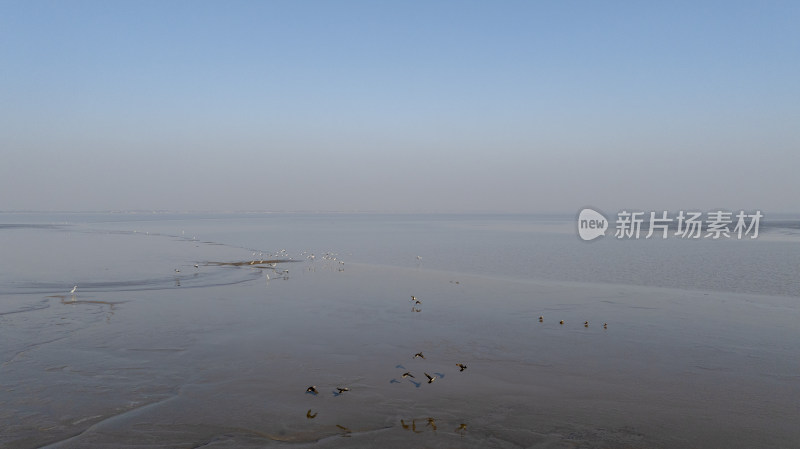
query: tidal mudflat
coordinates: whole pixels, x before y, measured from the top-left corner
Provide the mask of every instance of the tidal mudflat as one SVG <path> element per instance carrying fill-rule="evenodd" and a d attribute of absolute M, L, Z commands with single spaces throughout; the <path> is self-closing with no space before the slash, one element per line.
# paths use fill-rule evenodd
<path fill-rule="evenodd" d="M 359 263 L 332 252 L 257 251 L 185 235 L 97 229 L 22 226 L 0 230 L 0 241 L 15 257 L 4 257 L 0 305 L 0 446 L 9 448 L 204 447 L 534 447 L 575 448 L 795 447 L 800 438 L 795 422 L 800 413 L 800 336 L 798 298 L 702 290 L 512 278 L 485 273 Z"/>

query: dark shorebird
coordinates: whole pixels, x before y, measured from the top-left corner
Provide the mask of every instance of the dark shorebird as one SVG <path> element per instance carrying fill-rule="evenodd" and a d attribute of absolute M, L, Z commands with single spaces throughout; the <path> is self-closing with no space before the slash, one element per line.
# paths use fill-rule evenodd
<path fill-rule="evenodd" d="M 465 371 L 463 370 L 467 369 L 467 366 L 461 363 L 457 363 L 456 366 L 458 366 L 460 369 L 460 371 Z"/>
<path fill-rule="evenodd" d="M 400 377 L 404 378 L 408 377 L 415 378 L 415 376 L 414 376 L 409 372 L 407 372 L 401 375 L 403 376 Z"/>
<path fill-rule="evenodd" d="M 180 271 L 180 270 L 176 268 L 174 271 L 177 273 L 181 272 Z"/>
<path fill-rule="evenodd" d="M 588 321 L 585 321 L 584 324 L 585 327 L 588 327 L 589 323 Z"/>
<path fill-rule="evenodd" d="M 345 392 L 350 391 L 350 389 L 346 387 L 337 387 L 336 390 L 338 390 L 338 394 L 341 394 Z"/>
<path fill-rule="evenodd" d="M 307 388 L 306 392 L 309 393 L 316 395 L 318 394 L 318 389 L 317 391 L 316 386 L 311 386 Z"/>
<path fill-rule="evenodd" d="M 543 316 L 539 316 L 539 322 L 543 322 Z"/>
<path fill-rule="evenodd" d="M 603 326 L 604 329 L 607 329 L 607 323 L 604 323 Z"/>
<path fill-rule="evenodd" d="M 429 384 L 433 382 L 434 381 L 436 377 L 434 377 L 428 374 L 429 373 L 424 373 L 427 378 L 428 378 L 428 382 Z"/>
<path fill-rule="evenodd" d="M 559 324 L 562 325 L 564 324 L 564 320 L 561 320 Z"/>
<path fill-rule="evenodd" d="M 419 352 L 415 354 L 413 358 L 417 358 L 418 357 L 424 359 L 425 359 L 425 356 L 420 352 Z"/>

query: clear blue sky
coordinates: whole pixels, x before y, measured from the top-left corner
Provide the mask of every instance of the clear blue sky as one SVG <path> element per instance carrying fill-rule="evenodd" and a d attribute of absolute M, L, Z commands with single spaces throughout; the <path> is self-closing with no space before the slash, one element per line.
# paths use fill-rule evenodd
<path fill-rule="evenodd" d="M 184 210 L 314 210 L 574 212 L 583 206 L 644 209 L 719 208 L 798 212 L 800 152 L 800 1 L 753 2 L 428 1 L 412 2 L 380 1 L 1 1 L 0 16 L 0 209 L 56 210 L 161 209 Z"/>

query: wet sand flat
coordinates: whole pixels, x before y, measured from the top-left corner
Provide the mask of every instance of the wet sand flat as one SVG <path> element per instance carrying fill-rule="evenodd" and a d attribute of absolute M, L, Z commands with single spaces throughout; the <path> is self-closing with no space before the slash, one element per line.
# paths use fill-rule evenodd
<path fill-rule="evenodd" d="M 322 260 L 276 263 L 275 267 L 251 267 L 247 251 L 199 245 L 185 261 L 179 274 L 161 273 L 176 264 L 137 269 L 137 284 L 96 282 L 76 293 L 25 292 L 18 284 L 1 296 L 0 420 L 4 423 L 0 446 L 12 448 L 175 447 L 431 447 L 674 448 L 697 447 L 795 447 L 798 440 L 797 423 L 799 396 L 797 298 L 583 283 L 529 281 L 411 268 L 388 267 Z M 178 240 L 160 248 L 172 259 L 179 259 L 185 242 Z M 177 286 L 171 277 L 194 279 Z M 318 394 L 305 391 L 313 384 Z"/>

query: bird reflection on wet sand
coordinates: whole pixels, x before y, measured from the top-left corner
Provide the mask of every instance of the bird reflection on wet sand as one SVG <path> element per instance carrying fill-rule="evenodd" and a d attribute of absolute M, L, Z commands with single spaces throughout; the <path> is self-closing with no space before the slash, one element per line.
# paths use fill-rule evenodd
<path fill-rule="evenodd" d="M 428 418 L 427 419 L 427 426 L 430 426 L 434 432 L 437 430 L 437 427 L 435 423 L 435 419 L 431 417 L 430 417 Z"/>
<path fill-rule="evenodd" d="M 400 419 L 400 424 L 403 430 L 409 430 L 416 434 L 424 433 L 424 428 L 421 430 L 417 428 L 416 423 L 416 419 L 412 419 L 410 425 L 406 423 L 404 419 Z M 428 417 L 424 419 L 426 423 L 425 427 L 430 429 L 432 432 L 436 432 L 438 428 L 435 417 Z M 461 426 L 455 430 L 457 432 L 460 430 L 466 430 L 466 425 L 461 423 Z"/>
<path fill-rule="evenodd" d="M 341 436 L 348 437 L 349 437 L 352 432 L 350 429 L 341 425 L 338 424 L 335 426 L 343 431 L 343 435 Z"/>

